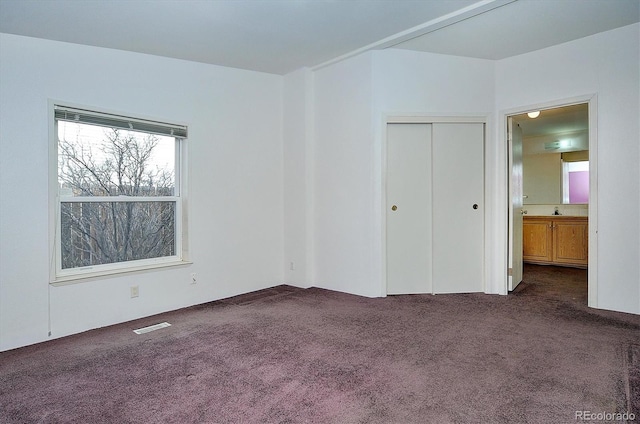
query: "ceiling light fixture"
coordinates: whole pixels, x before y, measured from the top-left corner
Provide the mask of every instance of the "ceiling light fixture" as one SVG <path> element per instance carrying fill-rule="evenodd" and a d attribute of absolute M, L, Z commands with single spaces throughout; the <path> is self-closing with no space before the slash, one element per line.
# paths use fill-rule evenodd
<path fill-rule="evenodd" d="M 540 115 L 540 111 L 533 111 L 528 113 L 527 112 L 528 117 L 533 119 L 538 117 Z"/>

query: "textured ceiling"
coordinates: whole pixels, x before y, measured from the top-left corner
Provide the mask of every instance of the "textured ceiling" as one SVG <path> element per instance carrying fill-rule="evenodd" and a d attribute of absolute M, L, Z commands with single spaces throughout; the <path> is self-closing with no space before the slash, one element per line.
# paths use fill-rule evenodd
<path fill-rule="evenodd" d="M 640 14 L 640 0 L 316 0 L 8 0 L 0 0 L 0 32 L 137 52 L 277 74 L 284 74 L 303 67 L 314 67 L 367 49 L 392 47 L 493 59 L 512 56 L 637 22 Z"/>
<path fill-rule="evenodd" d="M 638 22 L 640 18 L 640 0 L 519 0 L 504 5 L 491 11 L 412 39 L 395 46 L 399 48 L 462 56 L 498 60 L 533 51 Z"/>
<path fill-rule="evenodd" d="M 442 0 L 432 1 L 410 0 L 360 0 L 338 1 L 311 0 L 163 0 L 0 0 L 0 32 L 137 52 L 245 69 L 282 74 L 304 67 L 314 66 L 410 28 L 473 4 L 475 0 Z"/>

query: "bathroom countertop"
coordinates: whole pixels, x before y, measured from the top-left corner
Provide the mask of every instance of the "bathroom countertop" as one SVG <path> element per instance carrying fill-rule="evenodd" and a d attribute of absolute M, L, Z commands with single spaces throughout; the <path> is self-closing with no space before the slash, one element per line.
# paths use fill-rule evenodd
<path fill-rule="evenodd" d="M 526 218 L 544 218 L 565 219 L 574 219 L 579 218 L 588 219 L 588 216 L 580 215 L 534 215 L 524 214 L 523 217 Z"/>

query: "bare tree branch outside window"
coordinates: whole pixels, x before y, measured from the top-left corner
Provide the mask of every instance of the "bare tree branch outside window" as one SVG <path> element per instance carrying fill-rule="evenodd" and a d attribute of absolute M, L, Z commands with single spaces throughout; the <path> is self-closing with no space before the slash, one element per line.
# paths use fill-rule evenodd
<path fill-rule="evenodd" d="M 82 267 L 175 255 L 176 246 L 175 227 L 176 219 L 175 178 L 175 138 L 138 132 L 63 121 L 58 121 L 58 179 L 61 198 L 60 210 L 61 238 L 60 242 L 62 269 Z"/>

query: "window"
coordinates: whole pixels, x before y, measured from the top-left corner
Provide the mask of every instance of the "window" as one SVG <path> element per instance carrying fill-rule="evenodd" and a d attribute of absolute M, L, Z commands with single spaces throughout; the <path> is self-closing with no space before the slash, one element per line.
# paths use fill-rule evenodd
<path fill-rule="evenodd" d="M 68 279 L 183 262 L 183 210 L 184 196 L 181 160 L 187 131 L 185 126 L 149 121 L 54 105 L 54 132 L 57 162 L 57 192 L 55 208 L 56 242 L 54 247 L 56 267 L 55 280 Z"/>
<path fill-rule="evenodd" d="M 563 161 L 563 203 L 568 204 L 589 204 L 589 161 Z"/>

